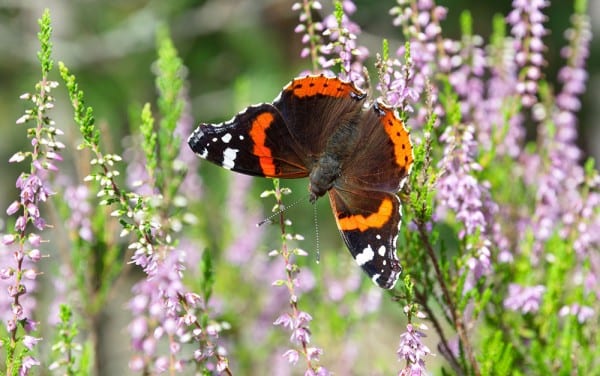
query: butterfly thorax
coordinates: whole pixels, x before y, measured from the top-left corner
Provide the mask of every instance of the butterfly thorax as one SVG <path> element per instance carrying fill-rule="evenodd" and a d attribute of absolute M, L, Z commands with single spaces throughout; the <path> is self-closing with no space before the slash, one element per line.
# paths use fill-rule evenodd
<path fill-rule="evenodd" d="M 320 197 L 324 195 L 328 190 L 332 188 L 336 179 L 340 176 L 341 170 L 341 166 L 338 159 L 334 156 L 330 154 L 323 154 L 315 164 L 309 176 L 309 180 L 310 202 L 313 203 Z"/>
<path fill-rule="evenodd" d="M 339 127 L 331 137 L 324 151 L 312 166 L 309 178 L 310 201 L 313 202 L 324 194 L 334 186 L 336 181 L 340 176 L 342 172 L 342 163 L 354 150 L 356 143 L 356 136 L 357 118 Z"/>

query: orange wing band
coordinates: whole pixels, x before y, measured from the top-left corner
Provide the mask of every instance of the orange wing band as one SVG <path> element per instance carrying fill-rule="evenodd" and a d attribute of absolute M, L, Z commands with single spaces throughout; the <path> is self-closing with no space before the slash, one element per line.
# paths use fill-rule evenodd
<path fill-rule="evenodd" d="M 358 230 L 362 232 L 374 228 L 382 228 L 389 220 L 392 214 L 392 211 L 394 206 L 390 198 L 385 198 L 382 202 L 377 212 L 367 216 L 359 215 L 354 215 L 342 218 L 336 218 L 337 220 L 339 229 L 345 231 Z"/>
<path fill-rule="evenodd" d="M 349 97 L 351 92 L 353 92 L 357 95 L 361 95 L 364 94 L 350 83 L 342 81 L 336 78 L 328 78 L 324 76 L 310 76 L 292 81 L 287 89 L 288 90 L 292 91 L 293 95 L 299 98 L 310 97 L 317 95 L 324 95 L 324 96 L 337 98 L 344 97 Z"/>
<path fill-rule="evenodd" d="M 395 162 L 399 166 L 408 168 L 413 162 L 412 151 L 412 146 L 409 137 L 409 135 L 401 121 L 395 117 L 391 110 L 387 110 L 383 120 L 385 132 L 388 134 L 394 145 Z"/>
<path fill-rule="evenodd" d="M 274 119 L 273 113 L 265 112 L 256 117 L 256 119 L 251 123 L 250 136 L 254 143 L 253 154 L 258 157 L 260 166 L 265 176 L 275 176 L 275 167 L 272 156 L 271 149 L 265 145 L 266 139 L 266 131 L 271 125 Z"/>

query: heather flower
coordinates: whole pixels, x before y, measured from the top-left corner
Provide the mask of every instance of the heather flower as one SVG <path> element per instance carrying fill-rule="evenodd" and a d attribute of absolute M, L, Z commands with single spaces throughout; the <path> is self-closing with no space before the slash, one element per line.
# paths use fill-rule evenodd
<path fill-rule="evenodd" d="M 340 302 L 349 292 L 357 291 L 360 286 L 362 280 L 362 276 L 357 268 L 353 268 L 350 270 L 348 270 L 347 275 L 343 278 L 329 278 L 326 282 L 326 286 L 327 294 L 330 300 L 334 302 Z"/>
<path fill-rule="evenodd" d="M 146 366 L 152 365 L 159 372 L 164 371 L 170 360 L 174 362 L 179 362 L 180 348 L 177 343 L 177 338 L 181 338 L 187 331 L 184 321 L 180 318 L 181 312 L 179 297 L 185 295 L 185 288 L 181 280 L 184 260 L 184 255 L 180 252 L 173 250 L 167 254 L 165 259 L 157 263 L 155 272 L 151 277 L 143 279 L 131 288 L 135 296 L 130 300 L 129 307 L 135 319 L 131 322 L 129 329 L 134 350 L 142 352 L 147 360 Z M 171 349 L 170 358 L 157 356 L 157 341 L 167 338 Z M 130 363 L 132 367 L 139 367 L 140 359 L 136 356 Z M 149 359 L 154 359 L 153 363 Z"/>
<path fill-rule="evenodd" d="M 139 136 L 133 135 L 124 139 L 123 142 L 125 149 L 123 153 L 123 157 L 128 162 L 126 168 L 126 184 L 135 193 L 142 196 L 150 196 L 155 193 L 152 187 L 151 180 L 146 168 L 146 161 L 143 152 L 139 147 Z"/>
<path fill-rule="evenodd" d="M 66 187 L 64 194 L 65 202 L 70 210 L 70 216 L 68 220 L 68 224 L 69 228 L 76 230 L 80 238 L 86 241 L 91 242 L 93 239 L 93 233 L 90 216 L 92 211 L 92 207 L 89 201 L 89 188 L 85 185 L 80 185 L 74 186 L 70 185 Z"/>
<path fill-rule="evenodd" d="M 313 73 L 319 71 L 333 75 L 333 68 L 337 66 L 340 70 L 338 76 L 342 79 L 352 81 L 359 87 L 365 84 L 363 64 L 369 53 L 366 47 L 358 45 L 356 41 L 361 31 L 360 27 L 349 18 L 356 10 L 356 5 L 350 0 L 338 1 L 334 2 L 335 8 L 334 13 L 326 16 L 322 22 L 317 22 L 312 19 L 312 10 L 318 11 L 322 9 L 321 2 L 312 0 L 306 0 L 292 4 L 292 10 L 300 12 L 299 23 L 294 32 L 303 34 L 301 42 L 305 45 L 300 54 L 302 58 L 310 57 L 313 65 L 312 69 Z"/>
<path fill-rule="evenodd" d="M 180 195 L 197 200 L 201 199 L 203 192 L 203 183 L 199 174 L 189 172 L 197 170 L 200 160 L 193 152 L 190 148 L 182 147 L 179 152 L 177 160 L 184 164 L 188 172 L 183 179 L 179 188 Z M 178 137 L 182 140 L 186 139 L 193 129 L 194 125 L 194 120 L 191 112 L 192 108 L 188 89 L 185 85 L 182 90 L 181 96 L 183 100 L 183 107 L 181 115 L 178 120 L 174 133 Z"/>
<path fill-rule="evenodd" d="M 334 2 L 335 8 L 334 14 L 327 15 L 322 23 L 324 27 L 322 35 L 330 41 L 319 49 L 321 54 L 317 60 L 323 69 L 328 70 L 337 65 L 339 66 L 341 71 L 338 76 L 342 79 L 351 81 L 359 87 L 363 87 L 366 81 L 364 76 L 363 63 L 369 55 L 369 51 L 366 47 L 357 45 L 356 41 L 361 32 L 361 28 L 348 17 L 356 11 L 356 7 L 352 1 L 348 0 Z"/>
<path fill-rule="evenodd" d="M 323 44 L 321 33 L 323 29 L 323 24 L 312 20 L 312 11 L 322 9 L 322 6 L 320 2 L 316 0 L 303 0 L 302 3 L 297 2 L 292 5 L 292 11 L 299 11 L 299 24 L 295 29 L 295 33 L 302 33 L 302 44 L 306 46 L 302 48 L 300 55 L 303 58 L 311 57 L 310 58 L 313 64 L 313 71 L 317 71 L 317 64 L 318 50 Z"/>
<path fill-rule="evenodd" d="M 26 348 L 30 350 L 33 350 L 34 346 L 40 341 L 43 339 L 41 338 L 37 338 L 29 335 L 25 335 L 23 339 L 23 343 Z"/>
<path fill-rule="evenodd" d="M 549 2 L 545 0 L 514 0 L 512 4 L 513 8 L 507 17 L 507 21 L 511 26 L 511 33 L 514 38 L 513 47 L 517 52 L 515 57 L 518 65 L 521 69 L 519 75 L 519 82 L 516 88 L 522 99 L 522 104 L 527 107 L 534 105 L 537 101 L 537 83 L 542 77 L 542 68 L 545 64 L 543 53 L 546 48 L 542 40 L 547 32 L 542 23 L 548 18 L 542 13 L 542 9 L 548 6 Z"/>
<path fill-rule="evenodd" d="M 463 238 L 467 235 L 473 235 L 479 232 L 485 233 L 487 225 L 484 205 L 487 194 L 487 188 L 478 181 L 474 174 L 481 169 L 475 158 L 477 146 L 474 136 L 474 127 L 469 125 L 449 125 L 439 140 L 445 143 L 444 156 L 439 165 L 442 171 L 437 182 L 439 204 L 437 217 L 443 219 L 442 210 L 449 209 L 456 213 L 456 218 L 464 227 L 459 234 L 459 238 Z"/>
<path fill-rule="evenodd" d="M 446 72 L 450 70 L 453 63 L 446 53 L 446 49 L 455 48 L 456 44 L 449 40 L 442 39 L 440 22 L 446 18 L 447 8 L 435 5 L 433 1 L 422 1 L 397 0 L 398 5 L 390 9 L 390 15 L 394 16 L 393 25 L 401 27 L 404 35 L 410 46 L 411 68 L 415 75 L 410 78 L 411 91 L 409 97 L 415 102 L 418 97 L 422 102 L 426 99 L 434 105 L 433 112 L 438 115 L 443 114 L 443 109 L 438 102 L 438 90 L 436 85 L 429 85 L 433 80 L 438 68 Z M 428 119 L 431 109 L 426 106 L 417 106 L 415 116 L 409 117 L 408 122 L 410 126 L 422 127 Z M 396 53 L 398 57 L 406 56 L 405 46 L 401 46 Z M 402 81 L 396 84 L 402 86 Z"/>
<path fill-rule="evenodd" d="M 255 224 L 259 222 L 261 218 L 256 212 L 252 212 L 248 207 L 246 202 L 247 198 L 245 194 L 250 187 L 252 181 L 252 177 L 238 174 L 234 174 L 231 179 L 230 193 L 228 196 L 228 201 L 226 205 L 232 228 L 236 229 L 247 228 L 252 229 L 246 232 L 235 231 L 236 236 L 226 250 L 225 255 L 228 260 L 234 264 L 239 265 L 248 265 L 258 246 L 264 232 L 263 227 L 255 227 Z"/>
<path fill-rule="evenodd" d="M 289 306 L 291 310 L 279 315 L 273 323 L 276 326 L 281 326 L 290 330 L 291 334 L 290 341 L 295 347 L 285 352 L 284 355 L 290 362 L 295 363 L 297 360 L 293 351 L 297 352 L 305 358 L 307 365 L 306 375 L 328 375 L 329 373 L 325 368 L 318 364 L 319 360 L 319 356 L 323 353 L 322 349 L 315 346 L 308 346 L 311 341 L 311 333 L 309 325 L 313 318 L 309 313 L 299 309 L 299 294 L 301 290 L 297 288 L 299 284 L 297 276 L 299 268 L 294 261 L 294 257 L 301 256 L 305 256 L 307 253 L 299 249 L 288 250 L 287 240 L 301 240 L 304 238 L 300 235 L 294 235 L 287 233 L 286 227 L 291 226 L 291 221 L 283 219 L 283 213 L 280 214 L 282 246 L 280 250 L 273 251 L 268 255 L 273 256 L 279 256 L 282 258 L 286 275 L 284 279 L 279 279 L 272 283 L 276 287 L 286 286 L 289 298 Z M 274 196 L 277 203 L 276 208 L 282 208 L 282 195 L 292 192 L 288 189 L 281 189 L 278 180 L 274 180 L 275 189 L 271 191 L 264 191 L 261 197 Z"/>
<path fill-rule="evenodd" d="M 472 244 L 467 244 L 467 251 L 473 254 L 467 259 L 466 263 L 468 270 L 467 278 L 465 282 L 464 291 L 470 291 L 481 277 L 488 274 L 492 270 L 491 249 L 491 240 L 482 240 L 476 247 Z"/>
<path fill-rule="evenodd" d="M 33 293 L 36 288 L 34 283 L 39 273 L 35 264 L 40 260 L 38 247 L 41 236 L 30 236 L 37 231 L 42 231 L 47 227 L 45 219 L 41 217 L 40 206 L 53 194 L 49 188 L 49 179 L 58 169 L 55 163 L 63 159 L 58 152 L 66 146 L 56 138 L 63 132 L 54 127 L 54 122 L 48 117 L 48 110 L 53 108 L 52 90 L 58 86 L 56 82 L 48 80 L 48 74 L 52 67 L 50 35 L 51 31 L 49 14 L 47 10 L 39 21 L 41 30 L 38 35 L 41 46 L 38 56 L 42 67 L 42 80 L 36 84 L 36 94 L 25 93 L 20 97 L 33 105 L 16 122 L 19 126 L 30 121 L 35 124 L 27 130 L 27 135 L 30 140 L 31 150 L 18 152 L 10 158 L 9 163 L 22 163 L 29 160 L 29 164 L 16 180 L 16 187 L 19 191 L 19 199 L 10 204 L 6 211 L 8 215 L 17 215 L 13 233 L 3 237 L 4 245 L 8 249 L 1 249 L 0 256 L 1 284 L 5 285 L 6 294 L 1 297 L 2 318 L 12 341 L 4 344 L 11 347 L 5 360 L 5 374 L 15 374 L 17 364 L 20 360 L 15 357 L 15 351 L 20 352 L 19 344 L 31 351 L 40 339 L 29 334 L 36 329 L 37 324 L 33 319 L 33 309 L 36 303 Z M 38 360 L 30 356 L 24 357 L 18 370 L 19 375 L 28 375 L 32 367 L 41 364 Z M 19 333 L 19 329 L 28 334 Z M 8 257 L 12 250 L 12 258 Z"/>
<path fill-rule="evenodd" d="M 479 36 L 472 36 L 467 38 L 463 38 L 463 43 L 459 44 L 453 44 L 451 60 L 456 67 L 449 74 L 448 78 L 456 93 L 460 97 L 462 117 L 467 121 L 475 120 L 475 112 L 479 109 L 484 97 L 484 85 L 482 80 L 486 66 L 485 54 L 482 47 L 483 43 L 483 39 Z M 480 118 L 484 116 L 480 115 Z"/>
<path fill-rule="evenodd" d="M 385 102 L 390 106 L 396 108 L 401 112 L 410 113 L 414 112 L 413 104 L 417 103 L 419 99 L 419 92 L 414 88 L 413 81 L 415 73 L 413 69 L 412 59 L 409 55 L 409 59 L 403 64 L 397 59 L 388 58 L 387 60 L 378 61 L 380 73 L 379 81 L 376 87 L 383 97 Z"/>
<path fill-rule="evenodd" d="M 33 270 L 37 278 L 37 272 L 35 272 L 35 261 L 28 256 L 18 253 L 11 247 L 0 244 L 0 291 L 4 292 L 0 297 L 0 320 L 5 323 L 12 322 L 11 326 L 14 327 L 13 307 L 15 295 L 10 295 L 6 293 L 9 289 L 14 292 L 14 280 L 17 276 L 18 270 L 15 265 L 15 257 L 18 254 L 21 260 L 21 271 L 28 270 Z M 35 297 L 31 293 L 36 291 L 37 284 L 35 279 L 24 278 L 19 282 L 22 287 L 22 292 L 28 293 L 20 295 L 18 301 L 18 305 L 14 306 L 20 312 L 19 319 L 31 320 L 37 304 Z"/>
<path fill-rule="evenodd" d="M 406 365 L 399 373 L 400 376 L 409 375 L 414 376 L 427 375 L 424 358 L 431 354 L 431 350 L 422 342 L 422 338 L 426 335 L 421 331 L 417 330 L 414 325 L 409 323 L 406 327 L 406 332 L 401 335 L 397 354 L 400 360 L 406 361 Z"/>
<path fill-rule="evenodd" d="M 579 108 L 579 96 L 583 92 L 588 75 L 583 70 L 586 60 L 589 54 L 590 30 L 589 22 L 586 16 L 580 15 L 573 18 L 574 23 L 567 35 L 570 45 L 561 51 L 568 63 L 560 70 L 558 79 L 563 85 L 556 98 L 556 108 L 541 108 L 538 118 L 543 126 L 540 130 L 542 142 L 541 146 L 546 148 L 547 160 L 531 157 L 529 163 L 540 165 L 539 174 L 529 183 L 537 187 L 537 199 L 533 221 L 535 240 L 534 256 L 539 257 L 543 245 L 556 230 L 562 238 L 567 238 L 571 232 L 576 232 L 575 247 L 581 257 L 585 257 L 585 249 L 592 249 L 600 243 L 600 237 L 594 229 L 600 226 L 592 208 L 596 205 L 597 193 L 592 192 L 584 198 L 578 188 L 584 183 L 585 174 L 580 162 L 581 152 L 576 143 L 577 134 L 575 113 Z"/>
<path fill-rule="evenodd" d="M 568 315 L 572 315 L 577 317 L 577 319 L 580 324 L 584 324 L 587 320 L 594 316 L 595 312 L 593 308 L 588 306 L 582 306 L 578 304 L 574 304 L 562 307 L 559 312 L 559 316 L 563 317 Z"/>
<path fill-rule="evenodd" d="M 508 294 L 504 301 L 504 307 L 511 310 L 523 313 L 534 313 L 538 311 L 541 303 L 541 300 L 546 289 L 543 285 L 529 286 L 523 286 L 512 282 L 508 287 Z"/>
<path fill-rule="evenodd" d="M 28 375 L 31 369 L 35 366 L 39 366 L 40 362 L 36 359 L 31 356 L 25 356 L 22 362 L 21 367 L 19 370 L 19 376 L 23 376 Z"/>
<path fill-rule="evenodd" d="M 513 105 L 518 98 L 516 86 L 518 79 L 518 66 L 515 60 L 515 51 L 511 43 L 504 38 L 490 46 L 490 51 L 487 57 L 487 66 L 491 74 L 485 84 L 486 96 L 484 102 L 475 108 L 480 110 L 474 114 L 478 130 L 478 139 L 484 150 L 491 150 L 493 139 L 504 133 L 504 136 L 496 146 L 497 154 L 501 156 L 506 155 L 512 158 L 516 158 L 521 154 L 525 136 L 525 129 L 523 125 L 524 115 L 516 111 L 517 106 Z M 507 108 L 515 108 L 509 113 L 507 118 Z"/>

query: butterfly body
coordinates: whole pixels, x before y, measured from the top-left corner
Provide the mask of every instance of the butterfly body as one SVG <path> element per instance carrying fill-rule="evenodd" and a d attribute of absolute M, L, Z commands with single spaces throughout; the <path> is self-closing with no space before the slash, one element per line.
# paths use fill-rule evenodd
<path fill-rule="evenodd" d="M 413 158 L 408 132 L 391 109 L 378 102 L 364 110 L 366 94 L 351 83 L 321 75 L 298 78 L 289 83 L 273 102 L 249 107 L 227 122 L 220 124 L 201 124 L 191 135 L 188 142 L 193 151 L 201 157 L 230 170 L 254 176 L 285 178 L 308 178 L 311 203 L 328 193 L 338 228 L 355 261 L 364 269 L 374 282 L 383 288 L 393 287 L 401 271 L 396 252 L 396 241 L 401 218 L 399 198 L 394 194 L 403 186 L 410 171 Z"/>

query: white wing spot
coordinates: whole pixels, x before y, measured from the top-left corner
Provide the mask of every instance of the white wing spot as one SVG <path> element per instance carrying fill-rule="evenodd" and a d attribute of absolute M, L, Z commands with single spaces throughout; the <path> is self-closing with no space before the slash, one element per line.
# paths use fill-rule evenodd
<path fill-rule="evenodd" d="M 212 142 L 216 142 L 217 140 L 217 139 L 215 136 L 213 139 L 212 137 Z"/>
<path fill-rule="evenodd" d="M 244 140 L 244 136 L 243 135 L 239 135 L 239 140 Z"/>
<path fill-rule="evenodd" d="M 379 279 L 381 275 L 380 274 L 376 274 L 374 275 L 373 275 L 371 279 L 372 279 L 372 280 L 375 284 L 379 285 L 378 280 Z"/>
<path fill-rule="evenodd" d="M 372 260 L 375 254 L 373 250 L 369 244 L 366 248 L 364 248 L 362 252 L 356 255 L 355 259 L 358 265 L 361 266 Z"/>
<path fill-rule="evenodd" d="M 208 155 L 208 151 L 205 147 L 202 152 L 198 155 L 205 160 Z"/>
<path fill-rule="evenodd" d="M 383 257 L 383 255 L 384 257 L 386 252 L 386 248 L 383 244 L 382 246 L 380 246 L 378 250 L 378 254 Z"/>
<path fill-rule="evenodd" d="M 221 140 L 225 143 L 229 143 L 232 138 L 232 135 L 229 133 L 225 134 L 225 135 L 221 137 Z"/>
<path fill-rule="evenodd" d="M 223 168 L 228 169 L 232 169 L 235 165 L 235 161 L 237 153 L 239 150 L 237 149 L 227 148 L 224 150 L 223 157 L 223 162 L 222 164 Z"/>
<path fill-rule="evenodd" d="M 380 240 L 381 239 L 381 235 L 379 234 L 377 234 L 376 237 L 376 239 Z"/>

